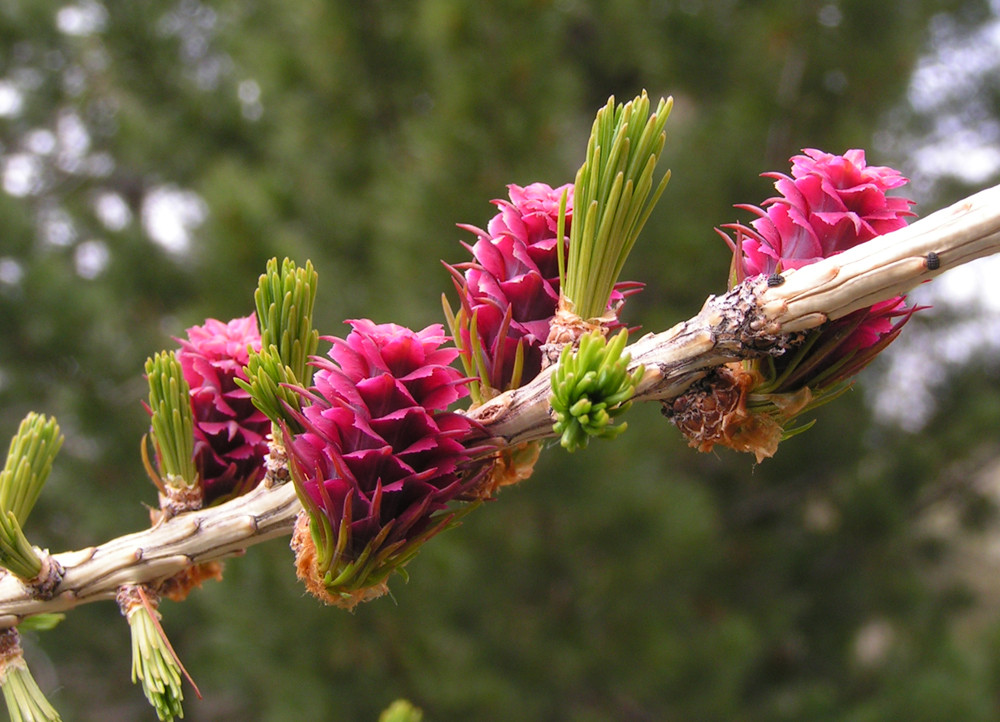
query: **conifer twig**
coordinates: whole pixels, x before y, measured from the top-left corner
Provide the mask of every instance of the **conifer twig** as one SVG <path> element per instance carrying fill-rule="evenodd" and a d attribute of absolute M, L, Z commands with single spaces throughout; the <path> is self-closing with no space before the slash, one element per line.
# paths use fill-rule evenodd
<path fill-rule="evenodd" d="M 646 367 L 633 401 L 670 400 L 680 394 L 713 367 L 738 359 L 779 352 L 792 341 L 789 336 L 907 291 L 949 269 L 1000 251 L 1000 190 L 999 186 L 983 191 L 908 226 L 810 266 L 784 273 L 781 285 L 770 285 L 763 277 L 751 278 L 720 297 L 711 296 L 697 315 L 664 332 L 647 334 L 626 349 L 631 356 L 629 370 Z M 154 584 L 196 564 L 239 554 L 251 545 L 291 534 L 300 505 L 292 486 L 261 487 L 215 507 L 183 513 L 147 530 L 123 536 L 96 547 L 53 555 L 66 572 L 50 598 L 38 599 L 12 574 L 0 575 L 0 628 L 11 627 L 30 615 L 68 610 L 79 604 L 112 598 L 123 584 Z M 470 412 L 492 438 L 509 446 L 552 435 L 550 367 L 526 386 L 503 393 Z"/>

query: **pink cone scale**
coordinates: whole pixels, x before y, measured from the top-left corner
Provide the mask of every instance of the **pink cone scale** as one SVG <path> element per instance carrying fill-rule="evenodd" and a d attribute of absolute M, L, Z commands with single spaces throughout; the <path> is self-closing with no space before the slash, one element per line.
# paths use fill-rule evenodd
<path fill-rule="evenodd" d="M 195 463 L 204 487 L 205 504 L 251 490 L 264 476 L 264 457 L 268 450 L 266 436 L 270 430 L 270 420 L 252 404 L 249 393 L 237 386 L 235 379 L 247 380 L 243 369 L 249 358 L 248 349 L 260 350 L 260 339 L 256 316 L 252 315 L 227 322 L 208 319 L 205 324 L 187 329 L 187 339 L 179 339 L 181 347 L 177 354 L 185 378 L 191 389 L 191 403 L 194 416 L 194 445 Z"/>

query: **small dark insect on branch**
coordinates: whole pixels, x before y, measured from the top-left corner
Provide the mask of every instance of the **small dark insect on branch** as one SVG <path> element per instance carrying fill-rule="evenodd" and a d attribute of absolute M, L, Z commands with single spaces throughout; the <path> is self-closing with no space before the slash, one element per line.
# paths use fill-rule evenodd
<path fill-rule="evenodd" d="M 927 254 L 926 259 L 926 266 L 929 271 L 939 270 L 940 266 L 940 259 L 937 253 L 932 251 Z"/>
<path fill-rule="evenodd" d="M 781 275 L 777 273 L 770 275 L 767 279 L 767 285 L 770 287 L 777 287 L 783 284 L 786 279 Z"/>

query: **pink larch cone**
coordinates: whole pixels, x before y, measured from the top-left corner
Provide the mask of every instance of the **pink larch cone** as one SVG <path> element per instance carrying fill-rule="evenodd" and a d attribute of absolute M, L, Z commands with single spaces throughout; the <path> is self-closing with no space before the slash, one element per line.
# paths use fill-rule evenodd
<path fill-rule="evenodd" d="M 260 349 L 260 338 L 255 314 L 226 323 L 213 319 L 187 330 L 187 340 L 179 339 L 181 348 L 177 355 L 191 390 L 191 402 L 194 415 L 195 461 L 204 489 L 204 504 L 249 491 L 262 479 L 264 474 L 264 456 L 267 452 L 266 436 L 270 430 L 270 422 L 265 415 L 253 406 L 248 393 L 236 385 L 235 379 L 247 380 L 243 370 L 248 360 L 248 348 Z"/>
<path fill-rule="evenodd" d="M 706 452 L 717 443 L 756 454 L 758 461 L 774 454 L 780 440 L 800 430 L 788 428 L 791 421 L 804 412 L 832 399 L 897 336 L 916 308 L 905 306 L 905 297 L 896 297 L 836 320 L 806 334 L 798 346 L 777 357 L 727 365 L 672 403 L 665 412 L 688 437 L 690 444 Z M 733 282 L 758 274 L 771 275 L 802 267 L 904 226 L 913 201 L 886 195 L 908 181 L 892 168 L 866 165 L 864 150 L 849 150 L 842 156 L 811 149 L 791 159 L 792 174 L 768 173 L 780 195 L 766 200 L 762 207 L 738 206 L 759 216 L 748 226 L 740 223 L 725 226 L 735 234 L 735 240 L 725 237 L 734 251 Z"/>
<path fill-rule="evenodd" d="M 377 325 L 367 320 L 354 320 L 347 339 L 334 339 L 328 359 L 317 359 L 312 388 L 300 391 L 303 407 L 298 419 L 306 431 L 286 440 L 292 474 L 310 516 L 311 540 L 300 531 L 295 542 L 300 558 L 300 575 L 307 575 L 307 586 L 328 602 L 349 606 L 382 593 L 386 576 L 404 565 L 416 552 L 420 544 L 450 521 L 449 503 L 466 498 L 479 474 L 467 468 L 470 454 L 462 443 L 474 426 L 465 416 L 445 410 L 451 403 L 468 394 L 462 374 L 449 365 L 459 353 L 453 348 L 440 348 L 448 340 L 439 324 L 417 332 L 392 324 Z"/>

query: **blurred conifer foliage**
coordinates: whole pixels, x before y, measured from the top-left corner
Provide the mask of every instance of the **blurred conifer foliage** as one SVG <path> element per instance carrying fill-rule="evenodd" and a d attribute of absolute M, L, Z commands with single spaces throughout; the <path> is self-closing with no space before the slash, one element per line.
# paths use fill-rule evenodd
<path fill-rule="evenodd" d="M 463 261 L 459 223 L 484 224 L 508 183 L 569 183 L 582 160 L 593 113 L 612 94 L 626 99 L 642 89 L 676 98 L 665 155 L 674 177 L 623 275 L 648 284 L 629 304 L 627 322 L 658 331 L 694 313 L 707 294 L 724 291 L 730 255 L 711 228 L 742 218 L 734 203 L 758 203 L 773 193 L 763 171 L 781 168 L 802 147 L 868 149 L 870 162 L 914 170 L 905 148 L 886 139 L 886 130 L 932 124 L 906 107 L 909 78 L 943 22 L 959 37 L 993 20 L 986 0 L 775 0 L 768 2 L 680 0 L 424 2 L 279 0 L 80 0 L 73 2 L 0 0 L 0 437 L 8 437 L 29 408 L 58 417 L 66 444 L 33 519 L 38 540 L 54 550 L 82 547 L 145 526 L 154 491 L 141 470 L 138 441 L 144 430 L 142 361 L 209 316 L 224 319 L 249 314 L 256 280 L 269 256 L 311 259 L 321 275 L 315 320 L 322 333 L 344 335 L 343 319 L 360 316 L 418 326 L 440 321 L 439 297 L 451 283 L 439 260 Z M 410 698 L 432 720 L 991 720 L 1000 712 L 1000 594 L 981 579 L 996 576 L 998 561 L 982 557 L 994 527 L 1000 392 L 995 359 L 980 358 L 938 391 L 941 401 L 918 432 L 873 424 L 864 386 L 817 413 L 818 424 L 761 465 L 726 452 L 699 456 L 650 408 L 633 409 L 629 434 L 570 456 L 550 449 L 530 482 L 508 492 L 430 545 L 391 598 L 346 613 L 319 607 L 296 586 L 286 545 L 272 542 L 227 565 L 226 578 L 163 610 L 165 627 L 206 698 L 186 707 L 190 720 L 372 720 L 396 697 Z M 67 720 L 132 720 L 151 714 L 129 679 L 128 635 L 114 605 L 87 605 L 42 637 L 25 635 L 26 654 L 42 687 Z M 916 208 L 925 214 L 953 197 L 926 195 Z"/>

